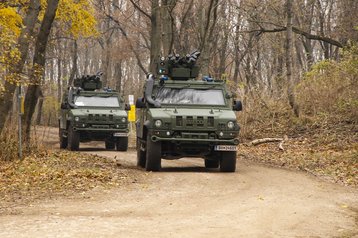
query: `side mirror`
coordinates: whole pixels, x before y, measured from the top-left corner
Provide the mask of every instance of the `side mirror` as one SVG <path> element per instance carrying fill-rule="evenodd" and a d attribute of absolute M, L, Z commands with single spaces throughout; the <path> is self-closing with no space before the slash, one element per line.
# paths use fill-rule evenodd
<path fill-rule="evenodd" d="M 236 101 L 235 99 L 233 107 L 234 112 L 235 111 L 242 111 L 242 102 L 240 101 Z"/>
<path fill-rule="evenodd" d="M 144 98 L 138 98 L 136 102 L 136 108 L 145 108 L 145 105 Z"/>
<path fill-rule="evenodd" d="M 125 104 L 125 110 L 128 111 L 131 109 L 130 105 L 129 104 Z"/>

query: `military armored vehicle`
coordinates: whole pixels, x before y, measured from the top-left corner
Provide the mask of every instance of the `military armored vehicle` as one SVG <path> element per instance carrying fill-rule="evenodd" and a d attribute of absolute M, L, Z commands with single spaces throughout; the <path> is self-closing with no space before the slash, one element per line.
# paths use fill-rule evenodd
<path fill-rule="evenodd" d="M 116 149 L 119 151 L 126 151 L 128 147 L 128 123 L 126 110 L 129 110 L 127 105 L 125 105 L 124 100 L 118 92 L 108 89 L 102 89 L 102 83 L 100 79 L 101 74 L 84 76 L 75 79 L 73 87 L 69 87 L 67 92 L 65 92 L 62 99 L 60 116 L 59 121 L 59 126 L 60 148 L 67 148 L 74 151 L 79 150 L 80 142 L 99 141 L 104 141 L 106 149 Z"/>
<path fill-rule="evenodd" d="M 176 55 L 170 55 L 166 58 L 162 57 L 157 63 L 157 70 L 156 75 L 148 74 L 144 90 L 144 98 L 137 98 L 136 107 L 141 109 L 136 124 L 137 142 L 136 146 L 137 152 L 137 165 L 144 168 L 148 171 L 157 171 L 161 169 L 161 159 L 178 159 L 184 157 L 202 157 L 206 168 L 219 168 L 223 172 L 234 172 L 236 168 L 236 152 L 239 141 L 237 138 L 240 128 L 237 122 L 235 111 L 242 111 L 242 105 L 240 101 L 236 101 L 226 87 L 225 81 L 213 79 L 207 76 L 198 81 L 199 67 L 195 64 L 201 52 L 196 51 L 183 57 Z"/>

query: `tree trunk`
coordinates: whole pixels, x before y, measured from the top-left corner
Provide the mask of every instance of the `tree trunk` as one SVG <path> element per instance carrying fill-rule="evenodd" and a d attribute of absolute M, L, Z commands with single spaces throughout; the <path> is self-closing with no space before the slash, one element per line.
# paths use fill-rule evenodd
<path fill-rule="evenodd" d="M 46 48 L 50 32 L 55 16 L 59 0 L 48 0 L 47 6 L 43 20 L 36 40 L 34 56 L 32 72 L 31 71 L 30 81 L 32 84 L 28 87 L 25 98 L 25 112 L 24 116 L 25 124 L 25 136 L 24 138 L 26 143 L 29 144 L 30 140 L 30 133 L 32 117 L 36 106 L 38 97 L 41 95 L 41 91 L 40 84 L 42 81 L 43 73 L 45 64 L 45 60 Z"/>
<path fill-rule="evenodd" d="M 206 24 L 201 26 L 202 28 L 200 31 L 202 35 L 201 38 L 202 38 L 200 44 L 201 58 L 200 62 L 201 66 L 201 74 L 204 75 L 209 75 L 210 56 L 211 42 L 214 28 L 217 22 L 217 18 L 218 0 L 211 0 L 209 6 L 207 10 L 207 14 L 205 14 L 205 9 L 203 6 L 201 13 L 202 21 Z"/>
<path fill-rule="evenodd" d="M 40 10 L 40 0 L 30 0 L 28 10 L 26 16 L 24 20 L 24 26 L 22 29 L 18 42 L 18 46 L 20 53 L 20 59 L 15 66 L 12 73 L 18 75 L 18 79 L 20 79 L 19 76 L 21 74 L 29 52 L 29 45 L 33 34 L 35 23 L 36 25 L 38 15 Z M 5 92 L 2 97 L 0 94 L 0 132 L 2 132 L 6 121 L 7 116 L 11 110 L 13 103 L 14 94 L 16 87 L 16 85 L 7 81 L 5 83 Z"/>
<path fill-rule="evenodd" d="M 58 51 L 57 60 L 57 97 L 58 103 L 61 103 L 62 91 L 62 47 L 60 39 L 57 46 L 58 48 L 57 53 Z"/>
<path fill-rule="evenodd" d="M 160 45 L 161 41 L 160 30 L 161 26 L 160 25 L 160 17 L 159 4 L 159 0 L 152 0 L 151 13 L 151 25 L 150 40 L 151 44 L 150 53 L 150 65 L 149 70 L 152 74 L 156 72 L 156 68 L 155 63 L 157 59 L 160 55 L 160 50 L 161 46 Z"/>
<path fill-rule="evenodd" d="M 74 40 L 73 47 L 73 62 L 71 72 L 69 79 L 68 85 L 70 86 L 73 85 L 73 82 L 76 76 L 78 69 L 78 62 L 77 64 L 78 58 L 78 47 L 77 40 Z"/>
<path fill-rule="evenodd" d="M 115 87 L 117 91 L 121 93 L 122 79 L 123 75 L 122 74 L 122 60 L 118 61 L 115 65 L 115 73 L 114 71 L 115 76 L 115 80 L 116 84 L 115 84 L 116 86 Z"/>
<path fill-rule="evenodd" d="M 173 38 L 174 30 L 173 32 L 174 24 L 174 20 L 172 14 L 172 12 L 176 4 L 176 0 L 163 0 L 161 9 L 162 21 L 161 20 L 162 29 L 163 55 L 166 56 L 172 52 L 173 42 Z"/>
<path fill-rule="evenodd" d="M 299 114 L 298 106 L 295 101 L 294 88 L 294 80 L 292 72 L 293 65 L 292 62 L 292 58 L 293 42 L 292 37 L 293 33 L 292 26 L 292 14 L 293 16 L 292 7 L 292 0 L 287 0 L 286 3 L 287 24 L 286 37 L 286 57 L 287 79 L 287 88 L 288 100 L 290 105 L 293 110 L 295 114 L 298 118 Z"/>

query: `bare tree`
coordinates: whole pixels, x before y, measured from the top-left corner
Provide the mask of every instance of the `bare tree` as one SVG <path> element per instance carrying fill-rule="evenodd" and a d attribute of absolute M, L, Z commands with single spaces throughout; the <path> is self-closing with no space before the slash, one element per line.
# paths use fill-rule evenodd
<path fill-rule="evenodd" d="M 293 35 L 292 22 L 293 17 L 292 8 L 292 0 L 286 0 L 286 12 L 287 16 L 286 37 L 286 57 L 287 79 L 287 88 L 288 100 L 291 107 L 293 109 L 296 116 L 299 116 L 299 113 L 298 106 L 295 101 L 294 88 L 294 79 L 292 71 L 293 66 L 292 65 L 292 54 L 293 46 L 292 33 Z"/>

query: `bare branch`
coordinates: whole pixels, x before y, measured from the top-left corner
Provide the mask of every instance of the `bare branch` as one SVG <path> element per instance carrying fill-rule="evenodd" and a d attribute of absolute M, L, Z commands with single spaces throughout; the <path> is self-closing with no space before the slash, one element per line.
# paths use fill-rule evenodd
<path fill-rule="evenodd" d="M 111 19 L 113 22 L 117 24 L 118 28 L 121 32 L 124 37 L 128 42 L 131 50 L 134 54 L 137 60 L 139 66 L 144 73 L 147 74 L 148 72 L 144 67 L 140 59 L 139 54 L 134 48 L 131 41 L 130 40 L 126 32 L 119 21 L 116 19 L 115 19 L 110 15 L 106 13 L 104 13 L 107 17 Z"/>
<path fill-rule="evenodd" d="M 335 40 L 328 37 L 317 35 L 312 34 L 308 32 L 302 30 L 296 27 L 293 27 L 292 29 L 294 33 L 304 36 L 308 39 L 315 40 L 323 41 L 336 46 L 340 48 L 343 48 L 343 44 L 338 41 Z M 259 35 L 263 33 L 274 33 L 279 32 L 286 31 L 286 27 L 281 27 L 279 28 L 274 28 L 270 29 L 262 28 L 257 30 L 243 31 L 242 32 L 252 33 L 255 32 Z"/>
<path fill-rule="evenodd" d="M 130 0 L 130 1 L 136 9 L 148 18 L 151 19 L 151 16 L 142 9 L 137 3 L 132 0 Z"/>

